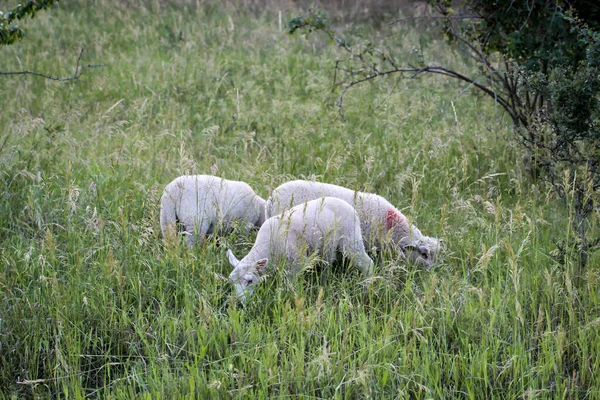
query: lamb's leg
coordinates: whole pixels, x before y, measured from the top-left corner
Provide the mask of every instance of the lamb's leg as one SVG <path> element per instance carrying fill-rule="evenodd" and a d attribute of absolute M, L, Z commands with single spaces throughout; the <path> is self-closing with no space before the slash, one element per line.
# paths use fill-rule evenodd
<path fill-rule="evenodd" d="M 373 261 L 366 253 L 362 237 L 360 233 L 353 238 L 344 237 L 342 238 L 341 249 L 342 255 L 347 259 L 351 260 L 365 275 L 370 276 L 373 274 Z"/>
<path fill-rule="evenodd" d="M 209 229 L 210 225 L 210 221 L 205 219 L 198 223 L 188 223 L 184 224 L 186 235 L 187 242 L 189 247 L 196 245 L 200 246 L 203 242 Z"/>
<path fill-rule="evenodd" d="M 366 276 L 372 276 L 374 263 L 372 259 L 364 252 L 361 254 L 357 254 L 355 258 L 355 263 Z"/>

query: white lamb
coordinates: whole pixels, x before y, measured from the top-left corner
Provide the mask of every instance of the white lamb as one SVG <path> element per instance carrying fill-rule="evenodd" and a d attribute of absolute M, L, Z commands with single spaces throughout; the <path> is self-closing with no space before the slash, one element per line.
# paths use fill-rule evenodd
<path fill-rule="evenodd" d="M 258 232 L 254 246 L 242 260 L 238 260 L 229 249 L 227 253 L 229 261 L 234 268 L 229 278 L 235 287 L 236 295 L 243 301 L 252 294 L 261 277 L 266 273 L 267 264 L 285 262 L 286 269 L 289 274 L 295 274 L 309 256 L 316 254 L 324 261 L 330 262 L 336 259 L 336 254 L 340 253 L 360 268 L 363 273 L 371 276 L 373 268 L 373 261 L 366 253 L 362 237 L 359 218 L 353 207 L 340 199 L 325 197 L 296 206 L 279 215 L 267 219 Z"/>
<path fill-rule="evenodd" d="M 304 202 L 325 196 L 335 197 L 344 200 L 354 207 L 360 219 L 365 246 L 368 249 L 400 248 L 404 255 L 412 261 L 429 269 L 434 262 L 440 248 L 440 240 L 423 235 L 418 228 L 410 224 L 405 216 L 383 197 L 375 194 L 360 192 L 336 185 L 309 181 L 296 180 L 285 183 L 276 188 L 267 200 L 266 211 L 267 218 L 280 213 L 291 207 Z"/>
<path fill-rule="evenodd" d="M 167 185 L 162 195 L 160 220 L 163 236 L 167 236 L 169 232 L 175 233 L 177 220 L 182 224 L 187 235 L 188 245 L 201 244 L 206 234 L 217 232 L 221 233 L 231 228 L 233 221 L 244 221 L 248 230 L 255 226 L 260 227 L 265 219 L 265 200 L 258 196 L 249 185 L 243 182 L 226 180 L 218 177 L 205 175 L 185 175 L 177 178 Z"/>

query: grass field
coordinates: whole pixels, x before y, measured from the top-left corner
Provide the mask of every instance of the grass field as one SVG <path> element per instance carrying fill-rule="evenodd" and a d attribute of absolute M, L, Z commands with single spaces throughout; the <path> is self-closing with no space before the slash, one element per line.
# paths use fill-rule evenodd
<path fill-rule="evenodd" d="M 330 87 L 337 50 L 317 35 L 308 39 L 287 36 L 281 24 L 294 13 L 275 4 L 260 12 L 219 5 L 175 5 L 100 1 L 60 3 L 28 24 L 28 38 L 1 51 L 0 71 L 26 69 L 62 76 L 72 75 L 80 49 L 85 47 L 83 62 L 107 65 L 87 71 L 78 82 L 65 84 L 34 77 L 0 77 L 0 398 L 288 398 L 396 398 L 435 399 L 600 398 L 600 254 L 592 254 L 588 268 L 581 272 L 570 226 L 570 208 L 563 206 L 544 183 L 531 181 L 507 119 L 490 100 L 461 92 L 465 88 L 443 78 L 412 80 L 392 78 L 353 88 L 346 97 L 344 121 L 339 116 Z M 226 278 L 231 270 L 224 253 L 231 246 L 239 257 L 251 247 L 254 236 L 238 231 L 190 250 L 183 242 L 163 246 L 158 218 L 159 198 L 166 183 L 185 173 L 206 173 L 248 182 L 264 198 L 278 185 L 292 178 L 311 178 L 383 195 L 405 213 L 425 234 L 446 239 L 447 247 L 438 265 L 428 272 L 387 254 L 379 261 L 374 277 L 366 281 L 358 271 L 332 267 L 289 280 L 275 273 L 244 308 L 236 302 Z M 405 27 L 388 27 L 376 37 L 408 52 L 422 40 L 429 60 L 469 69 L 431 35 Z M 599 216 L 593 216 L 589 230 L 598 233 Z"/>

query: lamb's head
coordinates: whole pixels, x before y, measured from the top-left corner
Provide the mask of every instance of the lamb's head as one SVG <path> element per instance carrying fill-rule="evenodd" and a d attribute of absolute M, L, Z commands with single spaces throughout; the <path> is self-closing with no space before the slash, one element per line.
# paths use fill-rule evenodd
<path fill-rule="evenodd" d="M 268 261 L 267 257 L 256 261 L 249 261 L 245 258 L 240 261 L 234 255 L 231 250 L 227 250 L 227 254 L 230 264 L 234 267 L 229 277 L 230 282 L 234 285 L 237 297 L 244 303 L 249 296 L 251 296 L 262 277 L 265 274 Z"/>
<path fill-rule="evenodd" d="M 415 226 L 410 224 L 405 216 L 400 213 L 390 210 L 386 218 L 387 227 L 391 232 L 392 241 L 401 248 L 406 257 L 412 262 L 416 264 L 425 267 L 428 271 L 435 262 L 441 247 L 442 240 L 423 235 L 419 229 Z"/>
<path fill-rule="evenodd" d="M 405 238 L 405 245 L 403 246 L 403 250 L 408 259 L 415 264 L 422 266 L 429 270 L 436 261 L 441 248 L 443 240 L 430 237 L 423 235 L 417 227 L 411 225 L 411 232 L 409 236 Z"/>
<path fill-rule="evenodd" d="M 441 239 L 438 239 L 424 236 L 424 237 L 416 241 L 412 244 L 404 247 L 404 253 L 412 263 L 425 267 L 428 271 L 435 262 L 436 262 L 440 247 Z"/>

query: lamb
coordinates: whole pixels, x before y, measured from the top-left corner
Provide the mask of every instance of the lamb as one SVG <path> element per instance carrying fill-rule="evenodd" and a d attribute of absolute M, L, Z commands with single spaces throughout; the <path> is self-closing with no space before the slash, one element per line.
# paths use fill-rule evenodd
<path fill-rule="evenodd" d="M 371 276 L 373 269 L 373 261 L 366 253 L 362 237 L 359 218 L 353 207 L 338 198 L 326 197 L 298 205 L 277 216 L 267 219 L 258 232 L 255 243 L 250 251 L 242 260 L 238 260 L 231 250 L 226 251 L 229 261 L 234 268 L 229 277 L 235 288 L 237 297 L 243 301 L 251 295 L 266 272 L 268 264 L 278 264 L 283 261 L 289 274 L 294 275 L 309 256 L 316 254 L 324 261 L 329 262 L 335 260 L 338 252 L 355 264 L 365 274 Z"/>
<path fill-rule="evenodd" d="M 175 233 L 175 225 L 178 220 L 182 224 L 187 235 L 188 245 L 201 244 L 207 234 L 215 232 L 223 233 L 231 228 L 233 222 L 237 220 L 244 222 L 248 231 L 253 227 L 260 227 L 265 220 L 265 200 L 257 195 L 249 185 L 243 182 L 226 180 L 215 176 L 203 175 L 185 175 L 177 178 L 167 185 L 162 195 L 160 219 L 162 234 L 166 237 L 169 232 Z"/>
<path fill-rule="evenodd" d="M 440 240 L 423 235 L 417 227 L 410 224 L 405 216 L 383 197 L 375 194 L 361 192 L 335 185 L 309 181 L 296 180 L 285 183 L 276 188 L 267 200 L 266 209 L 266 218 L 281 213 L 286 209 L 301 203 L 324 196 L 336 197 L 345 201 L 355 208 L 361 222 L 361 229 L 365 245 L 368 250 L 374 249 L 381 250 L 398 248 L 413 262 L 424 267 L 428 270 L 433 264 L 440 248 Z"/>

